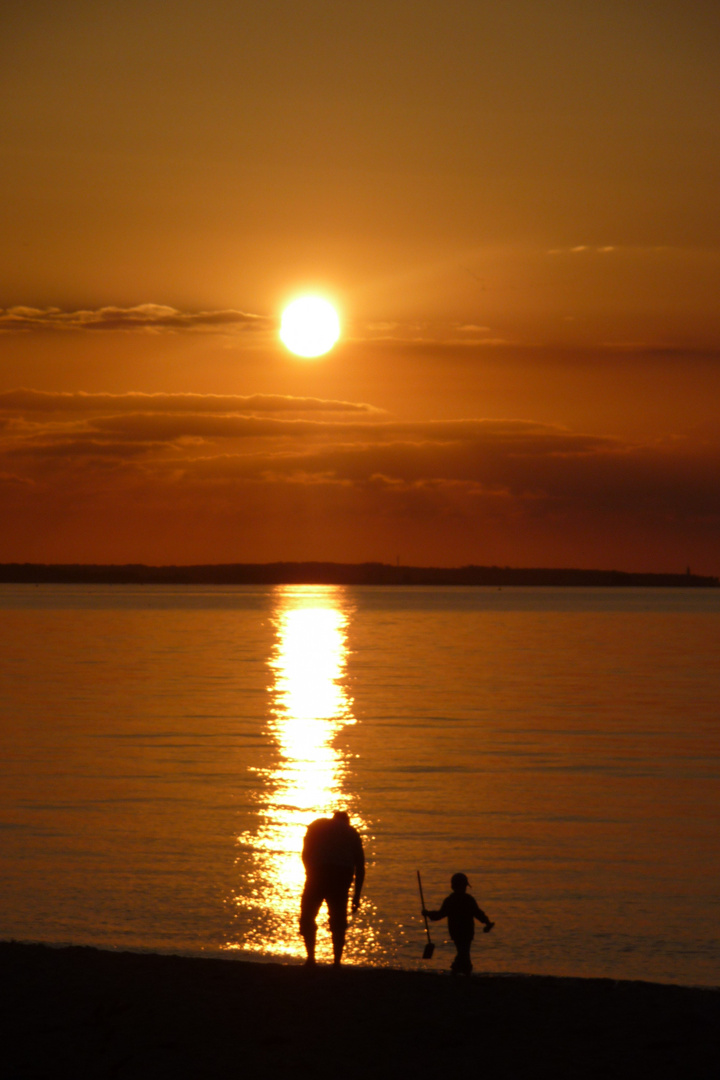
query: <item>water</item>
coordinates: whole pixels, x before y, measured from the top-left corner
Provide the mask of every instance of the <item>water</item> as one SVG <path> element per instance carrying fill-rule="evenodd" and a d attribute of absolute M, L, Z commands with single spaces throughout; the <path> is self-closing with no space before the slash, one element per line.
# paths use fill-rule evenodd
<path fill-rule="evenodd" d="M 604 976 L 718 985 L 718 942 L 720 592 L 699 590 L 597 590 L 287 587 L 0 586 L 0 810 L 2 895 L 0 937 L 290 961 L 303 956 L 295 924 L 303 876 L 299 853 L 306 823 L 336 806 L 346 807 L 363 835 L 369 862 L 363 906 L 350 927 L 345 959 L 351 963 L 444 969 L 454 953 L 441 924 L 432 927 L 438 947 L 430 964 L 421 960 L 424 937 L 414 872 L 421 869 L 427 902 L 437 907 L 455 870 L 463 870 L 497 928 L 474 942 L 475 970 Z M 319 955 L 329 956 L 325 919 L 320 920 Z"/>

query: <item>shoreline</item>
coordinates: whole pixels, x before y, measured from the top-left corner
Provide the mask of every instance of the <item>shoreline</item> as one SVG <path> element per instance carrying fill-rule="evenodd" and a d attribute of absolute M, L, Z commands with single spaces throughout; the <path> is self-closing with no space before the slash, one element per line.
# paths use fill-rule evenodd
<path fill-rule="evenodd" d="M 616 1078 L 647 1076 L 703 1080 L 720 1074 L 720 989 L 640 982 L 533 975 L 477 973 L 468 979 L 441 973 L 347 966 L 339 969 L 243 960 L 101 950 L 90 947 L 0 942 L 0 967 L 8 1004 L 2 1014 L 3 1061 L 8 1078 L 50 1078 L 66 1073 L 76 1078 L 197 1078 L 203 1080 L 256 1072 L 260 1077 L 388 1077 L 446 1075 L 473 1068 L 500 1080 L 525 1077 Z"/>

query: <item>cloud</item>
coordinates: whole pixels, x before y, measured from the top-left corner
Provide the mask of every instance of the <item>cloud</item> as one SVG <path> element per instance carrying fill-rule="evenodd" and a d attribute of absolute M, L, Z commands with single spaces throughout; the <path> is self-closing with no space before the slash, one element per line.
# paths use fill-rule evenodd
<path fill-rule="evenodd" d="M 381 324 L 355 324 L 349 343 L 362 343 L 363 347 L 385 347 L 391 343 L 395 348 L 410 349 L 417 347 L 424 350 L 443 349 L 450 347 L 465 349 L 469 347 L 508 346 L 517 343 L 509 338 L 501 335 L 490 327 L 477 324 L 439 321 L 427 324 L 405 323 L 400 322 Z"/>
<path fill-rule="evenodd" d="M 34 543 L 46 519 L 67 522 L 68 545 L 89 531 L 106 537 L 102 551 L 120 551 L 116 537 L 125 537 L 122 559 L 183 561 L 182 533 L 197 535 L 199 561 L 230 560 L 307 557 L 360 559 L 374 557 L 376 536 L 392 547 L 399 534 L 448 562 L 469 561 L 467 539 L 497 532 L 497 554 L 488 561 L 516 562 L 536 541 L 554 556 L 561 543 L 581 543 L 571 564 L 598 564 L 593 554 L 611 541 L 619 551 L 630 534 L 649 547 L 662 535 L 692 551 L 695 533 L 709 551 L 720 530 L 720 446 L 703 438 L 634 442 L 522 419 L 394 420 L 355 403 L 257 396 L 54 394 L 19 389 L 0 396 L 7 423 L 0 431 L 0 513 L 24 543 Z M 295 545 L 303 522 L 308 547 Z M 0 540 L 4 560 L 10 557 L 9 539 Z M 213 545 L 212 535 L 223 538 L 222 556 Z"/>
<path fill-rule="evenodd" d="M 0 393 L 0 412 L 47 413 L 65 412 L 72 413 L 96 412 L 197 413 L 334 412 L 375 413 L 379 411 L 367 404 L 312 398 L 300 398 L 287 395 L 229 395 L 182 393 L 171 394 L 130 392 L 119 394 L 75 392 L 49 392 L 21 388 Z"/>
<path fill-rule="evenodd" d="M 33 485 L 33 481 L 26 477 L 19 476 L 15 474 L 3 472 L 0 472 L 0 489 L 4 486 L 23 487 L 30 487 Z"/>
<path fill-rule="evenodd" d="M 575 246 L 549 249 L 547 253 L 553 255 L 564 254 L 609 254 L 619 250 L 616 245 L 589 245 L 581 244 Z"/>
<path fill-rule="evenodd" d="M 523 455 L 532 440 L 536 450 L 541 446 L 549 453 L 589 453 L 613 444 L 610 440 L 527 421 L 476 419 L 432 421 L 400 421 L 383 419 L 363 405 L 354 407 L 362 414 L 362 419 L 336 419 L 332 409 L 326 417 L 284 417 L 273 399 L 266 415 L 248 415 L 252 410 L 234 412 L 176 408 L 175 398 L 186 395 L 169 395 L 171 407 L 164 412 L 157 402 L 157 410 L 131 411 L 132 403 L 144 395 L 119 395 L 120 408 L 97 410 L 97 398 L 104 401 L 112 395 L 86 395 L 93 400 L 92 412 L 99 411 L 102 415 L 83 415 L 83 407 L 67 409 L 70 418 L 56 418 L 54 409 L 42 408 L 50 404 L 57 406 L 62 395 L 50 395 L 52 403 L 31 393 L 30 403 L 41 405 L 39 421 L 32 409 L 26 410 L 30 418 L 18 419 L 6 428 L 6 445 L 8 454 L 13 437 L 24 454 L 30 449 L 67 443 L 112 441 L 170 446 L 190 440 L 203 441 L 263 440 L 267 443 L 281 441 L 284 448 L 292 444 L 306 452 L 317 441 L 356 448 L 381 444 L 412 447 L 471 444 L 481 447 L 502 447 L 508 454 Z M 24 391 L 16 398 L 0 394 L 0 407 L 9 400 L 25 402 Z M 319 413 L 328 403 L 352 412 L 351 404 L 320 402 Z M 299 408 L 306 413 L 309 399 L 289 399 L 305 403 Z M 78 395 L 67 395 L 75 401 Z"/>
<path fill-rule="evenodd" d="M 197 331 L 231 333 L 249 331 L 268 331 L 276 328 L 278 321 L 262 316 L 234 310 L 183 312 L 172 307 L 147 303 L 128 308 L 121 308 L 113 306 L 92 310 L 63 311 L 57 307 L 42 309 L 23 306 L 0 310 L 0 331 L 12 332 L 49 331 Z"/>
<path fill-rule="evenodd" d="M 720 462 L 718 453 L 697 454 L 678 448 L 616 445 L 591 451 L 558 452 L 550 436 L 540 439 L 528 432 L 522 441 L 522 452 L 497 440 L 483 446 L 472 442 L 447 445 L 394 443 L 375 445 L 274 449 L 249 454 L 204 456 L 174 462 L 183 483 L 199 491 L 207 484 L 241 493 L 248 484 L 264 488 L 269 501 L 281 506 L 289 490 L 323 489 L 331 501 L 334 491 L 353 503 L 358 513 L 387 514 L 403 521 L 412 505 L 414 516 L 423 511 L 428 528 L 449 512 L 470 521 L 485 514 L 490 506 L 509 520 L 554 523 L 560 533 L 579 524 L 597 531 L 599 542 L 609 522 L 648 529 L 648 541 L 655 529 L 665 529 L 671 522 L 688 528 L 692 522 L 720 525 L 720 495 L 715 480 Z"/>

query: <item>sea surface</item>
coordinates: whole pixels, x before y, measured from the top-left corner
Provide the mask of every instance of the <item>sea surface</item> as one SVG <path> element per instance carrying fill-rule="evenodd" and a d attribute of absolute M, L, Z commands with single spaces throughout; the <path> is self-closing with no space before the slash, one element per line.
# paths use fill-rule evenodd
<path fill-rule="evenodd" d="M 435 957 L 422 961 L 425 936 L 415 874 L 421 870 L 427 906 L 439 906 L 454 871 L 467 872 L 473 893 L 497 926 L 474 940 L 474 970 L 629 978 L 702 985 L 720 985 L 720 590 L 407 588 L 279 586 L 260 587 L 3 585 L 0 596 L 0 938 L 298 962 L 303 955 L 296 917 L 303 878 L 300 850 L 308 822 L 343 807 L 363 836 L 368 862 L 364 902 L 348 929 L 347 963 L 445 970 L 454 955 L 444 924 L 432 924 Z M 320 920 L 319 955 L 330 956 L 325 914 Z"/>

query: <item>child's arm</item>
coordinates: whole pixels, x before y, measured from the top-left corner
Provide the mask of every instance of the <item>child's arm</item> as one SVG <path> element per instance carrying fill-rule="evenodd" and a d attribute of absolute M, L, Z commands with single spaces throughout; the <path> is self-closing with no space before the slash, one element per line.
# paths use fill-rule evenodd
<path fill-rule="evenodd" d="M 479 907 L 475 901 L 474 918 L 484 924 L 484 932 L 489 933 L 495 925 L 484 912 Z"/>
<path fill-rule="evenodd" d="M 428 918 L 432 921 L 437 921 L 447 916 L 446 905 L 446 901 L 443 902 L 439 910 L 433 910 L 423 909 L 422 912 L 423 916 Z"/>

